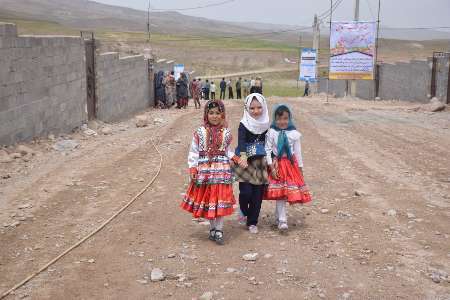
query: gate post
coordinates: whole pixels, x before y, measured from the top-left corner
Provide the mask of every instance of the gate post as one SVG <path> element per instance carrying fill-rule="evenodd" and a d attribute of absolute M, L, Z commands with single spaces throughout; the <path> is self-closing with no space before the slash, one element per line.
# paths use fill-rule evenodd
<path fill-rule="evenodd" d="M 447 104 L 450 104 L 450 52 L 448 58 L 448 63 L 449 65 L 447 77 L 448 77 L 447 92 Z"/>
<path fill-rule="evenodd" d="M 435 51 L 433 54 L 432 63 L 431 82 L 430 93 L 431 99 L 435 97 L 436 97 L 437 84 L 436 80 L 437 80 L 436 76 L 437 70 L 437 56 Z"/>
<path fill-rule="evenodd" d="M 96 70 L 95 65 L 96 43 L 95 38 L 93 32 L 85 32 L 81 31 L 81 36 L 84 41 L 85 45 L 86 68 L 87 106 L 88 120 L 92 120 L 96 118 L 97 107 L 96 88 Z"/>

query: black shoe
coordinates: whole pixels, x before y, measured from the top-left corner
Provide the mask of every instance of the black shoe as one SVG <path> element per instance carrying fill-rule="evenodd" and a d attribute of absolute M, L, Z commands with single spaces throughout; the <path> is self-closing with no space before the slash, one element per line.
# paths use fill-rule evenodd
<path fill-rule="evenodd" d="M 215 229 L 211 229 L 209 235 L 209 240 L 214 241 L 216 241 L 215 237 L 216 233 L 216 230 Z"/>
<path fill-rule="evenodd" d="M 219 230 L 216 230 L 215 233 L 215 237 L 214 235 L 215 241 L 218 245 L 224 245 L 224 243 L 223 232 Z"/>

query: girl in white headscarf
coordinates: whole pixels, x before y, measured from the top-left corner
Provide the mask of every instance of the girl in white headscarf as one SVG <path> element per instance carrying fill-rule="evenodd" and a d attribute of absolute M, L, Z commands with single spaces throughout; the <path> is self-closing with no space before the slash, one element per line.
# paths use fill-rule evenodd
<path fill-rule="evenodd" d="M 241 223 L 245 222 L 250 232 L 255 233 L 259 232 L 257 226 L 263 197 L 265 188 L 268 181 L 267 164 L 265 156 L 265 136 L 270 126 L 269 115 L 266 99 L 261 94 L 253 93 L 246 97 L 244 112 L 238 131 L 238 146 L 236 150 L 236 155 L 240 156 L 239 164 L 234 167 L 235 175 L 239 183 L 239 201 L 242 214 L 240 221 Z"/>

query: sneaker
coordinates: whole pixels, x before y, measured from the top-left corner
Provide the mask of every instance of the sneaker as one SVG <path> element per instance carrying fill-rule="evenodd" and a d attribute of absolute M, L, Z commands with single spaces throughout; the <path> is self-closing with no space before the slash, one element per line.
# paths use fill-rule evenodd
<path fill-rule="evenodd" d="M 215 229 L 211 229 L 209 233 L 209 240 L 214 241 L 215 241 L 215 237 L 216 231 Z"/>
<path fill-rule="evenodd" d="M 285 222 L 280 222 L 278 225 L 278 229 L 282 232 L 286 232 L 288 229 L 288 224 Z"/>
<path fill-rule="evenodd" d="M 224 243 L 223 232 L 219 230 L 215 230 L 215 234 L 214 239 L 215 237 L 215 242 L 219 245 L 224 245 Z"/>
<path fill-rule="evenodd" d="M 258 227 L 256 225 L 252 225 L 248 227 L 250 228 L 249 229 L 250 233 L 255 234 L 259 233 L 258 232 Z"/>

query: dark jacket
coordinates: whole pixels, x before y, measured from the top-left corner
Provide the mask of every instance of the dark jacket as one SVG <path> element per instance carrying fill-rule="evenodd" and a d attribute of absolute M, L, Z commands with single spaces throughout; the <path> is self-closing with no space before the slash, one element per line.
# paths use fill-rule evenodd
<path fill-rule="evenodd" d="M 156 74 L 154 82 L 155 84 L 155 95 L 156 101 L 159 101 L 164 103 L 166 102 L 165 91 L 165 87 L 163 83 L 164 76 L 164 72 L 162 71 L 160 71 Z"/>
<path fill-rule="evenodd" d="M 251 132 L 241 123 L 240 123 L 238 131 L 238 145 L 236 149 L 235 154 L 239 156 L 241 152 L 246 152 L 246 145 L 249 143 L 253 143 L 257 141 L 264 143 L 265 143 L 265 139 L 267 131 L 263 133 L 258 135 Z"/>
<path fill-rule="evenodd" d="M 236 90 L 241 90 L 241 82 L 239 79 L 236 83 Z"/>
<path fill-rule="evenodd" d="M 223 79 L 220 83 L 220 88 L 223 92 L 224 91 L 226 90 L 226 83 Z"/>
<path fill-rule="evenodd" d="M 176 94 L 178 99 L 183 98 L 187 98 L 189 97 L 188 84 L 186 79 L 180 78 L 177 80 L 176 87 Z"/>

